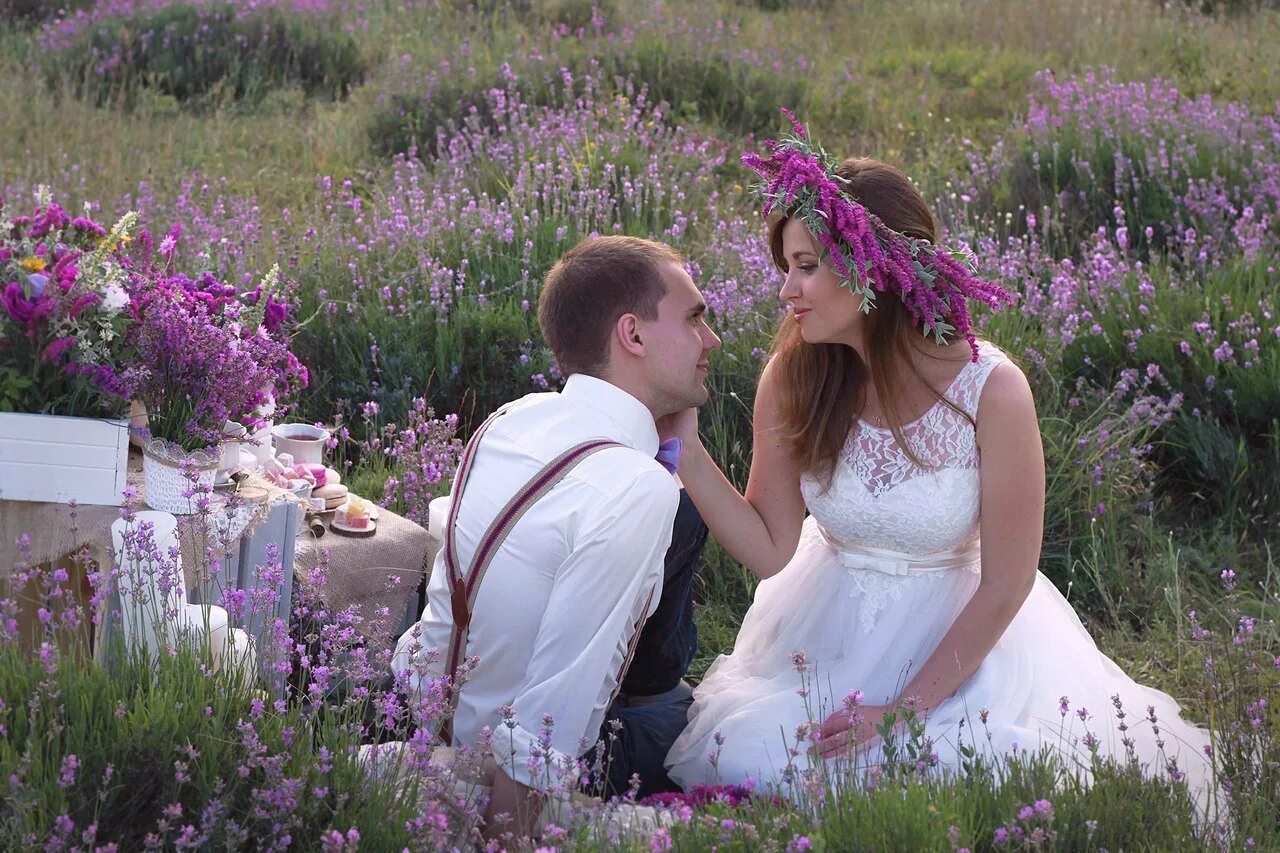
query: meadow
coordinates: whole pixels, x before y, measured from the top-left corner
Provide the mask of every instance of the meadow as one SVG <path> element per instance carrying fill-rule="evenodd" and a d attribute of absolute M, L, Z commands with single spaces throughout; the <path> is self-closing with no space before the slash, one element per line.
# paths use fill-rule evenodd
<path fill-rule="evenodd" d="M 1034 387 L 1049 468 L 1043 571 L 1073 603 L 1105 651 L 1138 680 L 1171 692 L 1193 719 L 1212 726 L 1224 808 L 1217 824 L 1197 823 L 1176 780 L 1146 779 L 1124 763 L 1096 767 L 1091 788 L 1044 755 L 944 778 L 914 759 L 873 785 L 817 793 L 801 807 L 739 792 L 681 806 L 674 826 L 624 841 L 636 849 L 1273 849 L 1280 844 L 1280 750 L 1276 745 L 1280 586 L 1280 272 L 1280 12 L 1272 2 L 1160 3 L 1140 0 L 924 0 L 798 3 L 786 0 L 381 2 L 112 0 L 47 4 L 0 3 L 0 198 L 29 205 L 42 185 L 64 206 L 108 222 L 133 209 L 154 235 L 176 234 L 178 262 L 247 290 L 276 262 L 300 317 L 293 344 L 311 377 L 294 415 L 334 426 L 351 487 L 423 522 L 429 498 L 447 489 L 455 443 L 500 402 L 560 382 L 535 323 L 538 283 L 558 255 L 591 233 L 626 233 L 669 241 L 689 257 L 725 345 L 711 360 L 712 399 L 701 416 L 708 447 L 739 486 L 747 479 L 753 392 L 779 313 L 779 284 L 738 156 L 783 129 L 779 107 L 793 108 L 829 151 L 885 158 L 913 176 L 947 232 L 1018 296 L 1014 307 L 982 319 L 982 333 L 1017 358 Z M 465 832 L 475 814 L 448 802 L 447 780 L 427 769 L 410 792 L 363 782 L 351 752 L 372 699 L 335 686 L 378 669 L 384 649 L 353 638 L 373 614 L 332 614 L 304 596 L 298 619 L 315 627 L 313 646 L 280 660 L 307 700 L 264 705 L 241 685 L 202 675 L 189 655 L 104 675 L 75 651 L 33 660 L 10 641 L 0 645 L 0 774 L 7 779 L 0 834 L 4 848 L 193 847 L 434 848 Z M 711 542 L 697 595 L 701 647 L 694 677 L 732 645 L 754 578 Z M 541 846 L 585 850 L 613 845 L 602 820 L 544 834 Z M 409 712 L 386 699 L 377 726 L 396 727 Z"/>

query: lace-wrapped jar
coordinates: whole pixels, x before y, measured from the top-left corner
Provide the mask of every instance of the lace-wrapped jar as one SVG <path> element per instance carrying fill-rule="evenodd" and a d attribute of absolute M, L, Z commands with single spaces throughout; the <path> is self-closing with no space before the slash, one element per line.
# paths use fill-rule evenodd
<path fill-rule="evenodd" d="M 145 502 L 152 508 L 178 515 L 197 512 L 197 490 L 212 490 L 221 454 L 220 448 L 214 447 L 196 451 L 186 451 L 174 444 L 158 438 L 153 438 L 144 445 Z"/>

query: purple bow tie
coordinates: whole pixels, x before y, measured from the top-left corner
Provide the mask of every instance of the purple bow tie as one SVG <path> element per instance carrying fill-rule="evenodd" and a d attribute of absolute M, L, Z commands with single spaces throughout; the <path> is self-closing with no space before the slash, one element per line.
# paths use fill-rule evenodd
<path fill-rule="evenodd" d="M 661 442 L 655 458 L 668 472 L 674 475 L 679 467 L 679 461 L 682 448 L 682 441 L 677 436 Z"/>

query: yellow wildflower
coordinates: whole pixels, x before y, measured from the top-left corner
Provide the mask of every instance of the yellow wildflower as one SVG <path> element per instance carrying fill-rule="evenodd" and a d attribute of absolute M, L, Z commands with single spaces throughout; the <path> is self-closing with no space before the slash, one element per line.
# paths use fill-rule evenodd
<path fill-rule="evenodd" d="M 25 259 L 20 262 L 23 267 L 30 272 L 34 273 L 39 272 L 45 269 L 47 265 L 46 261 L 42 258 L 32 256 Z"/>

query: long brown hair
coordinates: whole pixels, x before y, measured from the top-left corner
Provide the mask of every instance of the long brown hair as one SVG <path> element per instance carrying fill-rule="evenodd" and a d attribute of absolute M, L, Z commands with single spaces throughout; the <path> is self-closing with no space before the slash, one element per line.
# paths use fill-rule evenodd
<path fill-rule="evenodd" d="M 974 423 L 969 415 L 929 385 L 914 362 L 910 337 L 920 334 L 908 309 L 893 292 L 878 292 L 874 309 L 865 316 L 868 360 L 864 361 L 852 347 L 836 343 L 810 344 L 803 340 L 798 323 L 788 314 L 782 321 L 772 346 L 770 365 L 779 373 L 780 419 L 793 461 L 828 482 L 855 420 L 861 417 L 866 405 L 867 381 L 873 386 L 889 428 L 904 453 L 916 464 L 928 468 L 905 440 L 899 406 L 903 376 L 914 376 L 936 399 Z M 936 223 L 920 192 L 900 170 L 873 158 L 849 158 L 839 164 L 835 173 L 847 182 L 843 190 L 891 228 L 912 237 L 936 242 Z M 785 274 L 789 268 L 783 249 L 783 229 L 790 218 L 783 216 L 770 223 L 770 248 L 775 265 Z"/>

